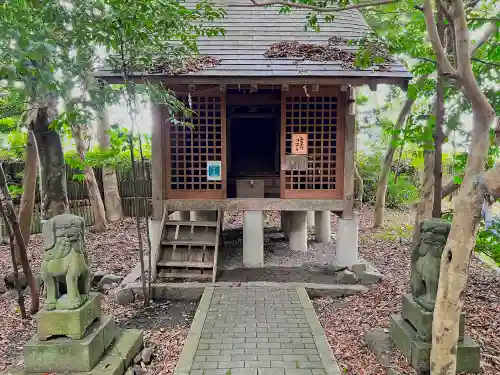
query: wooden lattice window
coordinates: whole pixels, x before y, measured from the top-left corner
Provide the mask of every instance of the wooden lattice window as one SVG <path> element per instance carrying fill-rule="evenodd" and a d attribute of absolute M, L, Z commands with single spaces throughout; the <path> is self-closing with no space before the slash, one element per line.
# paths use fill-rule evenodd
<path fill-rule="evenodd" d="M 167 156 L 167 198 L 188 199 L 221 199 L 226 197 L 226 178 L 225 163 L 226 147 L 225 143 L 226 133 L 225 108 L 223 92 L 209 94 L 191 94 L 190 99 L 187 95 L 179 97 L 186 105 L 190 105 L 193 112 L 192 116 L 178 119 L 192 124 L 192 127 L 179 124 L 168 124 L 168 139 L 165 145 L 168 149 Z M 209 165 L 216 168 L 215 173 L 210 179 L 208 174 Z M 216 171 L 219 166 L 220 171 Z"/>
<path fill-rule="evenodd" d="M 318 91 L 305 93 L 303 89 L 283 93 L 282 104 L 282 144 L 281 148 L 282 158 L 286 158 L 289 155 L 302 153 L 292 149 L 292 139 L 305 139 L 307 143 L 307 152 L 297 157 L 307 159 L 298 170 L 281 170 L 281 194 L 283 198 L 342 198 L 343 182 L 343 146 L 344 139 L 343 135 L 344 113 L 345 109 L 341 99 L 340 91 L 336 88 L 325 88 Z"/>

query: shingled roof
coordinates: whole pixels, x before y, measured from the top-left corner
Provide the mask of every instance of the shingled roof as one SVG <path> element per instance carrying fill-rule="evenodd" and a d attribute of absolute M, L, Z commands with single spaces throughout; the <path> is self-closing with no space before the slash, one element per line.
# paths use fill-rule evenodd
<path fill-rule="evenodd" d="M 216 81 L 222 77 L 247 80 L 261 78 L 275 79 L 280 77 L 284 81 L 293 77 L 310 78 L 306 81 L 313 81 L 320 78 L 353 79 L 372 79 L 379 83 L 404 83 L 411 79 L 411 74 L 399 63 L 384 63 L 385 69 L 381 70 L 370 68 L 363 70 L 345 66 L 341 61 L 316 61 L 294 58 L 268 58 L 264 55 L 272 44 L 292 40 L 304 43 L 325 44 L 332 36 L 348 40 L 362 38 L 370 29 L 358 10 L 351 10 L 335 13 L 334 22 L 319 21 L 320 31 L 304 30 L 308 10 L 293 9 L 290 14 L 279 14 L 279 7 L 248 7 L 250 0 L 218 0 L 227 12 L 225 18 L 212 24 L 226 28 L 225 36 L 203 37 L 198 40 L 198 47 L 201 56 L 211 56 L 221 61 L 210 68 L 171 77 L 188 84 L 187 78 L 193 79 L 193 83 L 201 81 Z M 120 75 L 109 70 L 101 70 L 97 75 L 107 79 Z M 165 73 L 154 74 L 137 72 L 138 77 L 142 75 L 168 77 Z M 355 51 L 355 47 L 344 45 L 337 48 Z"/>

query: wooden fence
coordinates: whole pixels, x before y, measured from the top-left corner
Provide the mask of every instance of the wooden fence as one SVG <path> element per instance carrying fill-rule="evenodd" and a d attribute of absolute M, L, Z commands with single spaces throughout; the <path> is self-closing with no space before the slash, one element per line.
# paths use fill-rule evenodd
<path fill-rule="evenodd" d="M 93 225 L 94 221 L 94 214 L 91 206 L 87 187 L 84 181 L 78 181 L 74 179 L 74 176 L 83 172 L 66 166 L 68 198 L 69 200 L 70 212 L 84 218 L 87 225 Z M 124 216 L 132 217 L 136 217 L 136 210 L 134 200 L 134 186 L 132 176 L 132 170 L 130 166 L 121 166 L 116 168 L 118 187 L 121 198 L 123 211 Z M 151 178 L 151 167 L 149 161 L 144 167 L 137 161 L 134 166 L 138 177 L 136 185 L 136 193 L 139 198 L 139 213 L 144 216 L 144 198 L 147 198 L 149 209 L 148 213 L 152 211 L 151 202 L 152 191 Z M 24 166 L 23 162 L 3 163 L 3 166 L 9 185 L 13 185 L 22 186 Z M 40 190 L 37 182 L 35 205 L 35 209 L 32 217 L 31 228 L 31 233 L 40 233 L 42 224 L 40 218 Z M 103 169 L 95 166 L 94 171 L 96 178 L 104 203 L 103 186 Z M 0 217 L 0 240 L 5 234 L 4 223 Z M 14 204 L 19 204 L 20 200 L 20 195 L 14 198 Z"/>

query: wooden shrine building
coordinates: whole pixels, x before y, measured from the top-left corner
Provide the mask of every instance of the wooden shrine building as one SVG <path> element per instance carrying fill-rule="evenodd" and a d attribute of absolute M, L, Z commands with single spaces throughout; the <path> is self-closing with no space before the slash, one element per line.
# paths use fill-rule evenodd
<path fill-rule="evenodd" d="M 330 212 L 340 216 L 337 237 L 337 263 L 350 265 L 356 262 L 358 222 L 353 212 L 355 135 L 355 100 L 356 86 L 367 85 L 374 91 L 379 83 L 406 86 L 411 76 L 402 65 L 389 59 L 384 65 L 358 69 L 352 65 L 355 48 L 344 41 L 362 38 L 370 30 L 358 10 L 337 12 L 333 22 L 319 22 L 320 32 L 304 30 L 307 11 L 294 10 L 289 14 L 279 14 L 277 7 L 247 7 L 251 0 L 221 0 L 227 13 L 224 19 L 215 24 L 226 28 L 225 36 L 199 39 L 198 45 L 201 57 L 207 57 L 206 66 L 198 70 L 175 75 L 138 72 L 131 77 L 140 82 L 142 77 L 161 82 L 176 93 L 193 111 L 193 117 L 182 119 L 194 124 L 190 127 L 170 123 L 168 111 L 157 105 L 152 106 L 153 219 L 161 222 L 157 239 L 151 238 L 157 246 L 155 275 L 159 278 L 171 278 L 172 274 L 183 273 L 187 278 L 208 278 L 215 274 L 220 226 L 215 223 L 222 218 L 215 212 L 244 211 L 244 264 L 258 266 L 263 264 L 263 210 L 278 210 L 282 212 L 282 226 L 293 250 L 307 250 L 306 213 L 315 210 L 317 238 L 324 242 L 330 241 Z M 120 74 L 102 70 L 97 75 L 111 82 L 120 82 Z M 167 211 L 180 211 L 177 221 L 168 221 Z M 198 229 L 201 233 L 199 241 L 190 242 Z M 207 241 L 203 234 L 212 233 Z M 182 246 L 186 246 L 184 253 L 180 255 Z M 183 229 L 187 236 L 182 240 Z"/>

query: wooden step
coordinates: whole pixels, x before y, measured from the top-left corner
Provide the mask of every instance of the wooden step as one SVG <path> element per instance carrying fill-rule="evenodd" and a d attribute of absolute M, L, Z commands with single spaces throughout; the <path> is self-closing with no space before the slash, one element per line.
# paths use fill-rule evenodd
<path fill-rule="evenodd" d="M 205 246 L 208 247 L 212 247 L 217 246 L 215 242 L 200 241 L 182 240 L 162 240 L 160 245 L 167 246 L 171 246 L 175 245 L 182 246 L 194 246 L 201 247 Z"/>
<path fill-rule="evenodd" d="M 165 226 L 178 226 L 176 225 L 185 226 L 206 227 L 217 227 L 217 222 L 207 221 L 182 221 L 170 220 L 165 222 Z"/>
<path fill-rule="evenodd" d="M 165 279 L 179 279 L 200 280 L 211 280 L 212 278 L 212 273 L 200 274 L 202 273 L 173 273 L 167 272 L 161 269 L 158 273 L 158 278 Z"/>
<path fill-rule="evenodd" d="M 213 268 L 213 263 L 209 262 L 205 262 L 185 261 L 158 261 L 157 266 L 164 267 L 186 268 L 198 268 L 209 269 Z"/>

